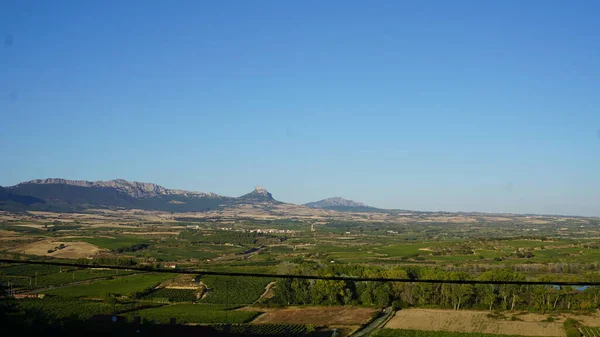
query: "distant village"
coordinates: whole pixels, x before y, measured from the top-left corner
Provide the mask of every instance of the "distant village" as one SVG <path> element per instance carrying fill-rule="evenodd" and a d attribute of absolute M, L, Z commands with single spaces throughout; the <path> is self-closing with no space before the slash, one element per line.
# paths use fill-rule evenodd
<path fill-rule="evenodd" d="M 220 227 L 222 228 L 217 228 L 218 230 L 229 231 L 233 231 L 247 233 L 252 233 L 273 234 L 293 234 L 297 232 L 295 230 L 277 229 L 248 229 L 242 228 L 224 227 Z M 201 229 L 203 228 L 198 225 L 188 225 L 187 228 L 190 229 Z"/>

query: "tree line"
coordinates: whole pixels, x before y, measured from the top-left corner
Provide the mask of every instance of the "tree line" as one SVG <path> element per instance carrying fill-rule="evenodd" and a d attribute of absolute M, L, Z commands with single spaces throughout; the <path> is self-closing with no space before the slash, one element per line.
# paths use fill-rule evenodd
<path fill-rule="evenodd" d="M 414 283 L 387 282 L 286 279 L 277 281 L 275 295 L 270 302 L 276 305 L 350 305 L 412 307 L 434 307 L 458 309 L 513 310 L 547 311 L 564 310 L 587 310 L 600 308 L 600 287 L 588 287 L 584 289 L 578 289 L 569 286 L 489 284 L 482 285 L 460 284 Z M 303 275 L 336 276 L 350 276 L 376 278 L 393 278 L 449 280 L 522 281 L 530 280 L 524 274 L 508 269 L 496 269 L 486 271 L 476 276 L 465 272 L 446 270 L 428 267 L 411 267 L 391 269 L 382 269 L 374 267 L 352 266 L 342 266 L 338 265 L 316 270 L 307 266 L 301 266 L 291 272 Z M 600 280 L 600 275 L 589 273 L 585 279 Z M 556 281 L 547 276 L 537 278 L 541 281 Z"/>

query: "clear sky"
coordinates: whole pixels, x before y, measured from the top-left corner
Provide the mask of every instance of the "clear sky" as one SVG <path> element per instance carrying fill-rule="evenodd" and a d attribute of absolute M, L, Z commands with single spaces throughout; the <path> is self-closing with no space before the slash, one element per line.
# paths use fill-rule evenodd
<path fill-rule="evenodd" d="M 0 185 L 12 185 L 25 180 L 50 177 L 92 180 L 123 179 L 158 183 L 165 187 L 214 192 L 230 196 L 242 195 L 259 183 L 281 201 L 303 203 L 337 195 L 380 207 L 405 209 L 600 215 L 600 1 L 320 1 L 52 1 L 6 0 L 0 4 Z"/>

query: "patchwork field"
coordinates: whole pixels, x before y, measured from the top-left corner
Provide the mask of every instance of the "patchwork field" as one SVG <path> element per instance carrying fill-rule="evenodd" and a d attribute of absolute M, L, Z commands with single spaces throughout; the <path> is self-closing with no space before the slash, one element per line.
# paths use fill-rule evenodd
<path fill-rule="evenodd" d="M 49 256 L 59 258 L 77 259 L 78 258 L 87 258 L 92 256 L 101 251 L 101 248 L 87 242 L 75 241 L 71 242 L 50 240 L 44 240 L 25 244 L 21 246 L 11 249 L 11 252 L 30 255 Z M 60 249 L 54 249 L 57 247 L 62 244 L 66 247 Z"/>

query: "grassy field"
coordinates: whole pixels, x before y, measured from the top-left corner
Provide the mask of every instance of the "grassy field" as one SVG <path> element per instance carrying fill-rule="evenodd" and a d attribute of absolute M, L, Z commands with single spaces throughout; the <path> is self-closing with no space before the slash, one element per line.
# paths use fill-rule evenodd
<path fill-rule="evenodd" d="M 161 323 L 168 323 L 171 317 L 176 318 L 179 323 L 247 323 L 260 313 L 247 311 L 236 311 L 224 310 L 224 305 L 208 304 L 176 304 L 130 312 L 124 315 L 130 318 L 138 316 L 151 321 L 155 319 Z"/>
<path fill-rule="evenodd" d="M 101 298 L 105 297 L 109 293 L 113 294 L 124 295 L 142 291 L 148 288 L 153 287 L 164 281 L 173 277 L 173 275 L 165 274 L 150 274 L 139 274 L 123 277 L 116 278 L 111 280 L 105 280 L 89 284 L 77 285 L 42 291 L 45 294 L 66 297 L 80 297 Z"/>
<path fill-rule="evenodd" d="M 200 280 L 208 286 L 208 292 L 202 302 L 218 304 L 228 304 L 231 306 L 236 306 L 250 304 L 257 300 L 264 291 L 266 286 L 271 280 L 266 278 L 244 277 L 203 276 Z"/>
<path fill-rule="evenodd" d="M 196 300 L 196 295 L 197 291 L 190 289 L 178 289 L 162 288 L 154 291 L 142 297 L 142 299 L 147 300 L 152 300 L 160 302 L 192 302 Z"/>

